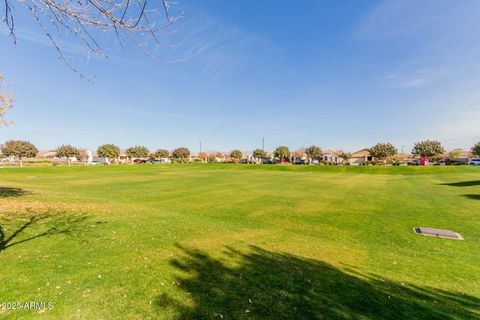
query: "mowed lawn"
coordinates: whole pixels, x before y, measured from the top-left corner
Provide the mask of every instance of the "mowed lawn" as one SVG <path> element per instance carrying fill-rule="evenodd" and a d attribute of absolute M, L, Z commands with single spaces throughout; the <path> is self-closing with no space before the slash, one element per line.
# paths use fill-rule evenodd
<path fill-rule="evenodd" d="M 17 319 L 379 319 L 480 319 L 480 167 L 350 167 L 200 164 L 196 165 L 150 165 L 0 169 L 0 302 L 54 302 L 52 310 L 0 310 L 0 318 Z M 451 229 L 461 234 L 466 241 L 449 240 L 415 235 L 412 230 L 415 225 Z"/>

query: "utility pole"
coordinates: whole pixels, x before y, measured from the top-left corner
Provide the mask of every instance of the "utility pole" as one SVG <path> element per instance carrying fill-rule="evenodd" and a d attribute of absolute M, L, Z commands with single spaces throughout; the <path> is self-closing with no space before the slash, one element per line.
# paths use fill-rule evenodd
<path fill-rule="evenodd" d="M 200 155 L 202 152 L 202 141 L 199 141 L 199 152 L 198 157 L 200 160 Z"/>
<path fill-rule="evenodd" d="M 264 151 L 265 139 L 265 137 L 262 137 L 262 151 Z"/>

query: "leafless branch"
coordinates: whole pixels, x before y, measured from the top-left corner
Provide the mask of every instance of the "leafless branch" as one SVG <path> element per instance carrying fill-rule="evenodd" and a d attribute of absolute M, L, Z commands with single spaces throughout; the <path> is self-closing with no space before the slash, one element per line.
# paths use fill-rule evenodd
<path fill-rule="evenodd" d="M 152 60 L 159 61 L 153 52 L 151 46 L 145 45 L 147 38 L 151 38 L 155 47 L 161 44 L 160 39 L 168 34 L 166 29 L 183 17 L 183 12 L 172 17 L 169 11 L 172 4 L 165 0 L 161 0 L 160 5 L 150 7 L 149 0 L 65 0 L 18 0 L 18 4 L 28 9 L 40 30 L 49 40 L 51 44 L 57 51 L 61 60 L 72 70 L 83 78 L 88 78 L 72 65 L 65 54 L 61 44 L 60 37 L 65 33 L 73 34 L 89 53 L 103 57 L 108 57 L 101 44 L 99 33 L 112 32 L 122 47 L 126 48 L 129 41 Z M 17 43 L 14 15 L 12 8 L 12 0 L 3 0 L 1 23 L 5 24 L 14 43 Z M 164 14 L 159 14 L 160 10 Z"/>

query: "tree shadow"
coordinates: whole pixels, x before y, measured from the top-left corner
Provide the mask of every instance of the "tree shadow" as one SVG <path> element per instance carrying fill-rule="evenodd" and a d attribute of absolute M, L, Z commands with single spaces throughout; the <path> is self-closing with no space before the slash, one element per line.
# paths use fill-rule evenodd
<path fill-rule="evenodd" d="M 21 214 L 17 213 L 8 215 L 4 214 L 0 220 L 0 253 L 13 246 L 33 240 L 41 237 L 59 234 L 66 234 L 72 236 L 77 236 L 82 234 L 88 222 L 89 217 L 85 214 L 76 214 L 65 212 L 54 212 L 50 211 L 45 213 L 37 214 L 30 213 L 26 214 Z M 7 230 L 13 230 L 7 234 Z"/>
<path fill-rule="evenodd" d="M 285 253 L 270 252 L 258 247 L 252 247 L 247 253 L 228 248 L 224 253 L 228 258 L 228 262 L 221 258 L 215 258 L 204 252 L 181 247 L 182 258 L 172 260 L 170 264 L 183 274 L 174 281 L 191 299 L 191 303 L 179 301 L 165 294 L 160 295 L 156 301 L 156 306 L 163 312 L 172 312 L 182 319 L 460 319 L 480 318 L 480 299 L 471 296 L 429 288 L 422 288 L 407 284 L 401 284 L 379 276 L 371 275 L 366 276 L 354 271 L 342 270 L 327 263 L 300 257 Z"/>
<path fill-rule="evenodd" d="M 31 193 L 25 190 L 21 188 L 11 187 L 0 187 L 0 198 L 15 197 L 16 197 L 27 195 Z"/>
<path fill-rule="evenodd" d="M 463 196 L 466 198 L 474 200 L 480 200 L 480 194 L 464 194 Z"/>
<path fill-rule="evenodd" d="M 467 181 L 451 183 L 442 183 L 441 185 L 453 186 L 460 187 L 465 187 L 476 186 L 480 185 L 480 180 L 473 180 L 471 181 Z"/>

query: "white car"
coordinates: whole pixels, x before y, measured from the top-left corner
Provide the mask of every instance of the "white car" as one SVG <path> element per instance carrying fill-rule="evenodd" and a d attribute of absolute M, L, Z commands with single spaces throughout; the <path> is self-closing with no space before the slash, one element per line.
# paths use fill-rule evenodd
<path fill-rule="evenodd" d="M 480 165 L 480 158 L 474 158 L 469 161 L 469 165 Z"/>

